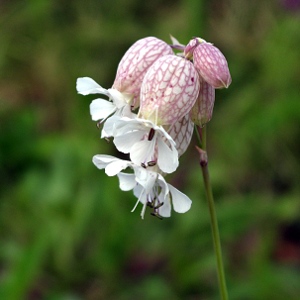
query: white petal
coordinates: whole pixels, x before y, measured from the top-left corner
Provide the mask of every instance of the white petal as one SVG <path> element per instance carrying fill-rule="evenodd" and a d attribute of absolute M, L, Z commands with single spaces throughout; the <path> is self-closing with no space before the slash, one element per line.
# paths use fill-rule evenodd
<path fill-rule="evenodd" d="M 155 153 L 155 140 L 150 141 L 146 140 L 142 140 L 134 143 L 130 150 L 130 158 L 133 163 L 137 165 L 141 165 L 142 163 L 146 163 L 155 159 L 154 157 Z"/>
<path fill-rule="evenodd" d="M 133 164 L 129 161 L 118 159 L 114 161 L 107 165 L 105 169 L 105 173 L 109 176 L 114 176 L 118 174 L 121 171 L 132 165 Z"/>
<path fill-rule="evenodd" d="M 168 184 L 168 186 L 172 195 L 172 200 L 173 208 L 176 212 L 180 213 L 184 213 L 188 211 L 190 209 L 192 202 L 187 196 L 172 186 L 173 185 Z"/>
<path fill-rule="evenodd" d="M 127 117 L 132 119 L 136 117 L 136 114 L 134 113 L 132 113 L 130 104 L 128 104 L 124 106 L 122 110 L 120 110 L 121 116 Z"/>
<path fill-rule="evenodd" d="M 111 136 L 109 133 L 104 130 L 104 127 L 101 132 L 101 138 L 110 138 Z"/>
<path fill-rule="evenodd" d="M 120 118 L 119 116 L 113 115 L 113 116 L 107 119 L 104 124 L 103 128 L 103 132 L 105 132 L 105 136 L 108 137 L 110 137 L 114 135 L 114 134 L 116 123 Z M 102 133 L 102 138 L 104 137 Z"/>
<path fill-rule="evenodd" d="M 119 136 L 120 135 L 116 136 L 115 135 L 114 142 L 115 145 L 119 151 L 124 153 L 128 153 L 130 152 L 133 145 L 138 142 L 143 138 L 144 133 L 140 131 L 135 131 L 133 132 L 129 132 Z M 118 131 L 115 128 L 114 133 Z"/>
<path fill-rule="evenodd" d="M 136 181 L 145 189 L 146 193 L 149 193 L 154 186 L 157 178 L 157 173 L 152 171 L 149 171 L 141 167 L 139 168 L 134 168 L 135 173 L 136 177 Z"/>
<path fill-rule="evenodd" d="M 171 205 L 170 198 L 169 196 L 165 198 L 163 202 L 165 203 L 159 208 L 159 215 L 161 215 L 163 217 L 170 217 L 171 215 Z"/>
<path fill-rule="evenodd" d="M 137 130 L 140 131 L 149 132 L 151 128 L 156 129 L 156 128 L 152 122 L 143 119 L 137 118 L 130 118 L 125 116 L 119 119 L 118 126 L 123 130 L 121 134 L 124 132 L 129 131 Z"/>
<path fill-rule="evenodd" d="M 103 169 L 109 164 L 113 161 L 117 160 L 117 158 L 113 156 L 107 155 L 95 155 L 92 160 L 95 166 L 100 169 Z"/>
<path fill-rule="evenodd" d="M 158 174 L 157 180 L 158 182 L 159 187 L 160 185 L 161 190 L 160 197 L 164 197 L 165 199 L 169 193 L 169 186 L 165 179 L 164 178 L 161 174 Z M 164 202 L 163 199 L 162 202 Z"/>
<path fill-rule="evenodd" d="M 110 97 L 113 101 L 116 107 L 119 109 L 126 105 L 127 105 L 128 102 L 125 100 L 127 100 L 125 95 L 122 94 L 122 93 L 115 89 L 108 89 L 108 92 Z"/>
<path fill-rule="evenodd" d="M 78 78 L 76 82 L 76 88 L 78 93 L 84 95 L 92 94 L 96 94 L 98 93 L 108 95 L 108 91 L 107 90 L 103 88 L 92 79 L 88 77 L 81 77 L 83 78 Z"/>
<path fill-rule="evenodd" d="M 109 100 L 101 99 L 96 99 L 92 101 L 90 105 L 90 113 L 92 117 L 92 120 L 97 121 L 103 119 L 105 119 L 115 112 L 117 108 L 116 107 L 113 103 L 108 101 Z"/>
<path fill-rule="evenodd" d="M 138 185 L 140 184 L 136 185 L 133 191 L 134 191 L 134 195 L 137 197 L 140 202 L 144 204 L 145 203 L 147 202 L 147 193 L 146 193 L 144 188 L 140 185 Z"/>
<path fill-rule="evenodd" d="M 171 204 L 169 191 L 169 187 L 163 176 L 160 174 L 158 174 L 158 180 L 157 180 L 159 187 L 160 185 L 161 190 L 158 196 L 158 200 L 159 200 L 161 204 L 162 202 L 164 203 L 159 209 L 159 214 L 163 217 L 170 217 L 171 215 Z"/>
<path fill-rule="evenodd" d="M 177 168 L 179 164 L 178 157 L 178 153 L 175 147 L 171 147 L 173 148 L 171 150 L 161 138 L 157 138 L 158 152 L 158 158 L 157 163 L 159 167 L 162 171 L 166 173 L 170 173 L 174 172 Z"/>
<path fill-rule="evenodd" d="M 143 132 L 143 134 L 146 134 L 151 129 L 148 130 L 144 125 L 139 122 L 135 122 L 135 119 L 131 119 L 127 117 L 123 117 L 116 121 L 116 125 L 117 135 L 122 135 L 129 132 L 135 132 L 140 131 L 138 132 Z"/>
<path fill-rule="evenodd" d="M 122 172 L 118 174 L 117 175 L 119 179 L 119 186 L 122 191 L 128 191 L 133 189 L 137 184 L 135 179 L 135 175 L 134 174 L 122 173 Z"/>

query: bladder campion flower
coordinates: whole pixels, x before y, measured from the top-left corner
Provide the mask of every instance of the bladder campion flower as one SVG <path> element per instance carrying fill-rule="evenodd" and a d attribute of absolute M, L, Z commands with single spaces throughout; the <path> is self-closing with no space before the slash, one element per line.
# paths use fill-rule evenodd
<path fill-rule="evenodd" d="M 168 45 L 163 41 L 154 37 L 146 37 L 135 42 L 126 52 L 118 65 L 115 79 L 111 88 L 105 89 L 89 77 L 78 78 L 76 86 L 78 93 L 83 95 L 94 94 L 101 94 L 106 97 L 93 100 L 90 106 L 90 112 L 93 120 L 103 122 L 102 138 L 112 138 L 117 150 L 129 155 L 129 160 L 122 160 L 109 155 L 96 155 L 93 159 L 94 164 L 100 169 L 105 169 L 106 174 L 110 176 L 118 176 L 121 190 L 133 190 L 134 194 L 138 199 L 134 209 L 141 202 L 143 206 L 141 215 L 143 219 L 147 205 L 153 209 L 152 214 L 160 218 L 170 216 L 172 204 L 175 211 L 183 213 L 189 210 L 191 205 L 191 200 L 165 181 L 164 175 L 174 172 L 179 166 L 179 157 L 186 151 L 191 140 L 194 129 L 194 124 L 201 127 L 211 119 L 214 105 L 215 88 L 228 87 L 231 82 L 231 78 L 226 59 L 218 48 L 200 38 L 194 38 L 185 46 L 172 37 L 172 45 Z M 134 173 L 127 173 L 121 172 L 129 167 Z M 173 49 L 177 49 L 177 55 L 173 54 Z"/>
<path fill-rule="evenodd" d="M 227 61 L 225 57 L 219 49 L 210 43 L 204 42 L 206 41 L 201 40 L 197 46 L 192 50 L 193 56 L 193 60 L 195 68 L 197 69 L 201 77 L 207 82 L 215 88 L 228 88 L 232 81 L 231 76 L 229 70 Z"/>

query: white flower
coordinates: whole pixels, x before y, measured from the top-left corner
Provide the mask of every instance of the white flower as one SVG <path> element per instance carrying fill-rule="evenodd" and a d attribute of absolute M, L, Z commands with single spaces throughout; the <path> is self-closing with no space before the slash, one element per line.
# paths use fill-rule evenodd
<path fill-rule="evenodd" d="M 114 136 L 114 143 L 119 151 L 125 153 L 129 153 L 131 161 L 135 164 L 140 166 L 143 165 L 147 165 L 149 162 L 156 163 L 161 171 L 167 173 L 171 173 L 175 171 L 179 165 L 178 154 L 174 140 L 172 138 L 165 130 L 162 126 L 158 126 L 148 120 L 137 118 L 131 119 L 127 117 L 123 117 L 113 116 L 106 121 L 103 130 L 107 136 Z"/>
<path fill-rule="evenodd" d="M 132 96 L 127 94 L 122 93 L 117 90 L 113 88 L 105 89 L 98 84 L 92 79 L 88 77 L 77 78 L 76 87 L 78 93 L 83 95 L 94 94 L 102 94 L 108 96 L 110 100 L 103 99 L 101 98 L 93 100 L 90 106 L 90 113 L 93 121 L 103 120 L 107 119 L 111 115 L 115 113 L 119 115 L 131 116 L 131 109 L 130 104 Z"/>
<path fill-rule="evenodd" d="M 105 169 L 106 174 L 110 176 L 118 175 L 119 181 L 120 189 L 124 191 L 133 190 L 134 194 L 138 199 L 138 200 L 132 211 L 134 211 L 140 201 L 143 205 L 141 216 L 143 219 L 147 205 L 150 206 L 153 210 L 151 214 L 160 217 L 171 217 L 171 204 L 175 212 L 184 213 L 190 209 L 192 201 L 184 194 L 165 181 L 164 177 L 160 174 L 147 168 L 141 167 L 129 161 L 119 159 L 109 155 L 95 155 L 93 158 L 93 163 L 100 169 Z M 132 174 L 120 172 L 127 167 L 133 168 L 134 173 Z"/>

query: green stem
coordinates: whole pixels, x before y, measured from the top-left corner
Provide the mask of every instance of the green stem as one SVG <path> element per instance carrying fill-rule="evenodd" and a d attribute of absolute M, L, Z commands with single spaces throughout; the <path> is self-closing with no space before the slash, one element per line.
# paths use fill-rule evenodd
<path fill-rule="evenodd" d="M 202 143 L 202 148 L 197 148 L 200 154 L 200 163 L 202 170 L 203 177 L 206 194 L 208 202 L 210 216 L 212 233 L 215 253 L 216 257 L 217 265 L 217 269 L 219 285 L 221 297 L 222 300 L 228 300 L 228 294 L 226 284 L 224 268 L 223 264 L 222 255 L 221 245 L 219 231 L 217 218 L 213 196 L 208 167 L 208 163 L 206 151 L 206 125 L 202 129 L 202 135 L 201 139 Z"/>

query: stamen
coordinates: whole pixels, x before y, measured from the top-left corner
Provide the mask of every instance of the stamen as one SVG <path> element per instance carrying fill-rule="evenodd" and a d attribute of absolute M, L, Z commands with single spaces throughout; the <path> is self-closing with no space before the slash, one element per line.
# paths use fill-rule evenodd
<path fill-rule="evenodd" d="M 161 202 L 157 204 L 154 208 L 155 209 L 157 209 L 161 207 L 162 205 L 163 207 L 164 202 Z"/>
<path fill-rule="evenodd" d="M 155 161 L 149 161 L 147 164 L 147 166 L 151 167 L 156 165 L 158 163 Z"/>
<path fill-rule="evenodd" d="M 148 200 L 147 205 L 148 206 L 152 208 L 154 208 L 155 202 L 157 198 L 156 196 L 152 199 L 149 197 L 150 200 Z"/>
<path fill-rule="evenodd" d="M 139 198 L 131 211 L 132 212 L 134 212 L 139 202 Z"/>
<path fill-rule="evenodd" d="M 151 215 L 156 217 L 160 219 L 161 220 L 163 220 L 163 217 L 158 214 L 160 213 L 156 212 L 151 212 Z"/>
<path fill-rule="evenodd" d="M 97 128 L 100 129 L 102 123 L 102 119 L 100 122 L 99 120 L 96 124 Z"/>
<path fill-rule="evenodd" d="M 151 141 L 153 139 L 155 132 L 156 131 L 152 128 L 151 128 L 148 135 L 148 141 Z"/>

